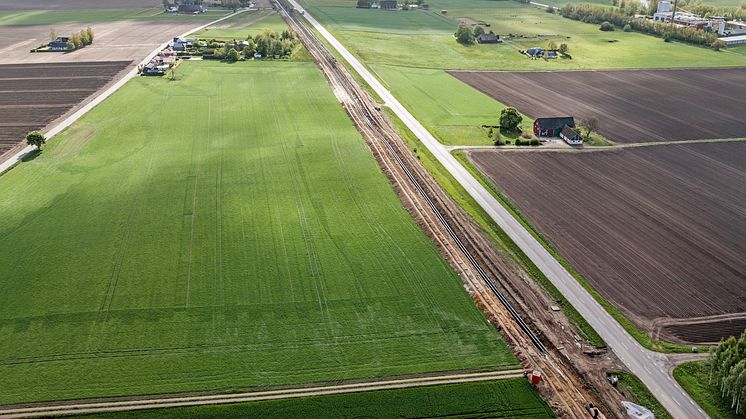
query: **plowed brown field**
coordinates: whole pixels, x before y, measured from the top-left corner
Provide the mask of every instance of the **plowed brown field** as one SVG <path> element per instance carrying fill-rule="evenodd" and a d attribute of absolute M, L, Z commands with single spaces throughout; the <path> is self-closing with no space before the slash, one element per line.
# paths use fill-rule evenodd
<path fill-rule="evenodd" d="M 13 149 L 22 141 L 24 136 L 29 130 L 40 129 L 63 115 L 105 85 L 130 64 L 130 61 L 117 61 L 113 62 L 96 62 L 0 65 L 0 156 Z"/>
<path fill-rule="evenodd" d="M 476 164 L 575 268 L 607 299 L 643 328 L 653 330 L 653 321 L 668 318 L 681 319 L 746 312 L 746 164 L 746 142 L 731 142 L 643 147 L 623 150 L 580 153 L 474 151 L 469 155 Z M 697 341 L 695 329 L 703 328 L 701 320 L 689 330 L 679 322 L 673 329 L 665 327 L 659 333 L 675 339 Z M 709 334 L 701 339 L 706 341 L 740 331 L 744 325 L 741 321 L 725 322 L 719 321 Z"/>
<path fill-rule="evenodd" d="M 580 119 L 596 116 L 600 123 L 599 132 L 610 140 L 623 143 L 680 140 L 746 137 L 746 68 L 725 69 L 685 69 L 551 72 L 487 72 L 453 71 L 452 75 L 501 102 L 517 109 L 532 118 L 570 115 Z"/>

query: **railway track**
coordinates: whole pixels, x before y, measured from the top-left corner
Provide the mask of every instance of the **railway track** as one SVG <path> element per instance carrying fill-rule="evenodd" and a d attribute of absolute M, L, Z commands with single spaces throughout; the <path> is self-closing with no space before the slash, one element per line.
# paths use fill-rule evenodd
<path fill-rule="evenodd" d="M 390 180 L 405 206 L 434 242 L 444 256 L 462 276 L 475 301 L 500 329 L 502 334 L 512 345 L 524 367 L 541 369 L 544 380 L 539 389 L 559 416 L 583 418 L 592 416 L 587 407 L 589 403 L 602 406 L 604 410 L 620 414 L 619 409 L 600 403 L 597 390 L 591 390 L 574 365 L 548 341 L 545 335 L 535 329 L 533 321 L 526 318 L 526 307 L 517 308 L 514 302 L 523 299 L 519 292 L 511 283 L 511 276 L 515 281 L 515 274 L 495 255 L 474 224 L 458 205 L 443 191 L 409 149 L 398 133 L 381 113 L 380 108 L 352 77 L 349 72 L 305 24 L 301 22 L 297 13 L 287 11 L 291 8 L 278 3 L 282 16 L 297 35 L 322 71 L 335 94 L 368 144 L 382 169 Z M 497 284 L 511 287 L 506 290 Z"/>
<path fill-rule="evenodd" d="M 284 5 L 278 3 L 283 15 L 291 26 L 300 36 L 302 40 L 307 40 L 304 44 L 311 54 L 322 67 L 327 79 L 339 95 L 339 87 L 349 97 L 349 101 L 343 102 L 346 110 L 357 126 L 363 128 L 365 134 L 378 140 L 386 149 L 389 154 L 424 200 L 442 226 L 485 283 L 505 307 L 514 321 L 527 336 L 535 347 L 542 353 L 547 352 L 547 348 L 539 337 L 513 306 L 505 295 L 473 256 L 418 179 L 401 157 L 388 137 L 390 128 L 369 100 L 365 100 L 366 93 L 353 81 L 339 70 L 339 64 L 335 58 L 308 28 L 287 11 Z"/>

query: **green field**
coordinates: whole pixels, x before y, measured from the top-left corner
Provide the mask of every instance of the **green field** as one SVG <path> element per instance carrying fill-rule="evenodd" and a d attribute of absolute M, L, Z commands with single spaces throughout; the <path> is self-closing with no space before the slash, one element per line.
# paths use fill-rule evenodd
<path fill-rule="evenodd" d="M 499 113 L 505 106 L 439 69 L 428 69 L 382 65 L 372 65 L 372 70 L 383 80 L 394 95 L 405 103 L 417 105 L 412 111 L 417 113 L 425 127 L 442 142 L 448 145 L 493 145 L 481 125 L 499 125 Z M 524 117 L 522 129 L 530 129 L 532 122 L 529 117 Z"/>
<path fill-rule="evenodd" d="M 710 382 L 709 371 L 705 361 L 697 361 L 684 363 L 675 368 L 673 373 L 674 377 L 677 381 L 707 414 L 714 419 L 735 419 L 739 417 L 733 413 L 728 402 L 721 399 L 719 389 L 714 385 L 707 385 Z"/>
<path fill-rule="evenodd" d="M 125 20 L 171 20 L 175 21 L 184 20 L 214 20 L 226 15 L 231 11 L 221 9 L 213 10 L 197 15 L 187 14 L 173 14 L 165 13 L 162 7 L 146 9 L 101 9 L 79 10 L 47 10 L 0 12 L 0 26 L 9 25 L 41 25 L 75 23 L 88 23 L 107 22 Z"/>
<path fill-rule="evenodd" d="M 384 418 L 449 417 L 532 418 L 537 419 L 554 417 L 552 411 L 538 396 L 524 378 L 497 381 L 425 387 L 291 399 L 256 402 L 243 404 L 167 409 L 138 412 L 138 417 L 151 418 L 215 418 L 238 417 L 283 418 Z M 130 417 L 132 413 L 117 413 L 97 416 L 112 419 Z"/>
<path fill-rule="evenodd" d="M 717 52 L 704 48 L 677 43 L 667 43 L 658 38 L 637 33 L 600 32 L 598 26 L 570 20 L 518 2 L 506 0 L 436 0 L 429 2 L 432 10 L 388 11 L 354 8 L 351 3 L 338 0 L 303 0 L 310 13 L 316 17 L 352 52 L 381 77 L 395 95 L 444 143 L 450 145 L 485 145 L 489 142 L 479 126 L 497 118 L 504 105 L 484 96 L 465 84 L 453 80 L 441 70 L 454 69 L 491 70 L 563 70 L 631 68 L 746 66 L 746 54 L 738 49 Z M 502 44 L 462 46 L 453 37 L 460 17 L 490 23 L 489 29 L 503 36 L 510 33 L 518 36 Z M 518 52 L 533 47 L 546 47 L 549 41 L 568 44 L 572 59 L 546 60 L 531 60 Z"/>
<path fill-rule="evenodd" d="M 252 61 L 229 64 L 205 61 L 183 63 L 177 81 L 155 78 L 136 78 L 47 146 L 42 155 L 0 176 L 0 342 L 0 403 L 67 398 L 246 387 L 458 369 L 516 366 L 512 352 L 472 302 L 458 277 L 405 210 L 317 68 L 309 63 Z"/>
<path fill-rule="evenodd" d="M 222 40 L 226 41 L 235 39 L 240 40 L 245 39 L 249 36 L 253 36 L 259 33 L 264 29 L 270 29 L 278 33 L 289 28 L 279 14 L 270 9 L 262 9 L 264 10 L 251 11 L 245 12 L 221 22 L 216 26 L 204 29 L 193 34 L 192 36 L 200 38 Z"/>

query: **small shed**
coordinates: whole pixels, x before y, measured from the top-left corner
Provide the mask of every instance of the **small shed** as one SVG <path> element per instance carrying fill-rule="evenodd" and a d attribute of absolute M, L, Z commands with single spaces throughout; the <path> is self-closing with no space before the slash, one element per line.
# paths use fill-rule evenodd
<path fill-rule="evenodd" d="M 559 136 L 567 143 L 571 145 L 579 145 L 583 144 L 583 139 L 581 135 L 573 128 L 568 126 L 569 125 L 564 125 L 561 130 Z"/>
<path fill-rule="evenodd" d="M 539 137 L 558 137 L 564 125 L 574 129 L 575 125 L 574 118 L 570 116 L 568 117 L 537 118 L 534 122 L 533 129 L 535 135 Z"/>
<path fill-rule="evenodd" d="M 491 32 L 485 34 L 479 35 L 476 39 L 478 43 L 483 44 L 487 44 L 498 43 L 502 42 L 499 37 L 500 36 L 493 33 L 495 32 L 489 31 Z"/>
<path fill-rule="evenodd" d="M 395 0 L 381 0 L 379 3 L 380 9 L 385 10 L 396 10 L 397 8 L 397 1 Z"/>

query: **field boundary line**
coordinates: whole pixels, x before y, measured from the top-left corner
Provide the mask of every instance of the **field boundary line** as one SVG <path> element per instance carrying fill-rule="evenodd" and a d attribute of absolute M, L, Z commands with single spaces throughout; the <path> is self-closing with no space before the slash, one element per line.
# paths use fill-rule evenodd
<path fill-rule="evenodd" d="M 153 399 L 148 399 L 68 404 L 0 409 L 0 418 L 16 418 L 125 411 L 220 404 L 238 403 L 256 401 L 320 396 L 327 395 L 430 386 L 448 384 L 454 384 L 520 378 L 525 376 L 523 369 L 467 373 L 462 373 L 424 377 L 415 377 L 311 387 L 301 387 L 240 393 L 196 396 L 168 397 Z"/>
<path fill-rule="evenodd" d="M 137 66 L 146 64 L 162 50 L 168 46 L 170 39 L 161 44 L 141 61 L 125 75 L 91 101 L 54 127 L 44 133 L 48 141 L 52 139 L 62 132 L 122 87 L 130 80 L 138 76 Z M 35 146 L 27 146 L 0 164 L 0 175 L 4 174 L 7 170 L 20 163 L 26 155 L 35 150 Z M 203 25 L 190 30 L 179 36 L 186 37 L 193 33 L 201 30 L 227 19 L 239 15 L 249 9 L 243 8 L 235 12 Z"/>

